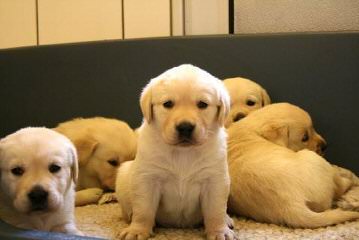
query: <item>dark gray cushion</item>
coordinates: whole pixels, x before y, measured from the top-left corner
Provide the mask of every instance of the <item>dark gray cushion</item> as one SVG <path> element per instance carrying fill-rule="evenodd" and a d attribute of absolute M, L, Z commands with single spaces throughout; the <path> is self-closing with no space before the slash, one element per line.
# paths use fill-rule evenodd
<path fill-rule="evenodd" d="M 0 100 L 1 106 L 0 137 L 26 126 L 43 126 L 53 127 L 58 123 L 76 117 L 89 117 L 98 115 L 123 119 L 133 127 L 140 126 L 141 116 L 138 101 L 141 90 L 148 81 L 168 68 L 184 63 L 191 63 L 207 70 L 219 78 L 224 78 L 238 75 L 254 79 L 265 87 L 274 101 L 287 101 L 298 105 L 309 111 L 313 118 L 317 129 L 327 140 L 329 144 L 327 155 L 329 161 L 352 169 L 359 173 L 359 167 L 356 149 L 359 142 L 359 125 L 357 120 L 359 116 L 359 33 L 340 33 L 336 34 L 303 34 L 197 37 L 166 39 L 112 41 L 46 46 L 4 50 L 0 51 Z"/>

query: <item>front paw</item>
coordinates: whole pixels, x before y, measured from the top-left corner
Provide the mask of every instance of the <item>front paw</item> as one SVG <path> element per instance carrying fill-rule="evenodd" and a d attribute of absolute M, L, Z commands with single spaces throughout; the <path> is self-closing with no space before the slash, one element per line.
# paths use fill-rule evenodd
<path fill-rule="evenodd" d="M 225 228 L 217 230 L 212 230 L 207 232 L 207 240 L 238 240 L 238 238 L 235 232 L 226 226 Z"/>
<path fill-rule="evenodd" d="M 70 233 L 70 234 L 82 236 L 84 236 L 86 235 L 82 232 L 76 229 L 76 230 Z"/>
<path fill-rule="evenodd" d="M 99 205 L 102 205 L 108 203 L 117 201 L 117 198 L 115 193 L 106 193 L 104 194 L 103 194 L 98 202 Z"/>
<path fill-rule="evenodd" d="M 234 222 L 232 218 L 227 214 L 226 213 L 225 221 L 227 225 L 230 229 L 233 229 L 234 227 Z"/>
<path fill-rule="evenodd" d="M 74 223 L 67 223 L 67 224 L 55 226 L 55 227 L 50 230 L 54 232 L 59 232 L 63 233 L 76 235 L 83 236 L 85 235 L 80 231 L 77 228 Z"/>
<path fill-rule="evenodd" d="M 98 202 L 103 193 L 103 190 L 99 188 L 90 188 L 82 190 L 76 192 L 75 205 L 76 206 L 81 206 L 89 204 L 93 204 Z"/>
<path fill-rule="evenodd" d="M 118 236 L 119 239 L 122 240 L 145 240 L 149 238 L 152 235 L 152 231 L 145 228 L 129 226 L 129 227 L 123 229 Z"/>

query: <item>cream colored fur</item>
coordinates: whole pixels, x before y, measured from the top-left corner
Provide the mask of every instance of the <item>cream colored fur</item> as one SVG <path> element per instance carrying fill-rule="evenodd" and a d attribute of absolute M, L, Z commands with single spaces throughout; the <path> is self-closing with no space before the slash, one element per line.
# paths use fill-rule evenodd
<path fill-rule="evenodd" d="M 230 78 L 223 80 L 225 86 L 229 93 L 231 101 L 231 109 L 225 123 L 227 129 L 232 123 L 237 121 L 246 116 L 250 113 L 267 105 L 271 103 L 271 100 L 265 89 L 255 82 L 245 78 L 238 77 L 234 78 Z"/>
<path fill-rule="evenodd" d="M 280 224 L 284 224 L 295 227 L 317 228 L 359 218 L 359 213 L 340 209 L 332 209 L 333 201 L 343 195 L 353 183 L 342 177 L 338 169 L 330 164 L 323 158 L 315 152 L 301 148 L 307 148 L 320 151 L 322 139 L 314 130 L 310 117 L 306 112 L 295 106 L 285 103 L 269 105 L 252 113 L 237 123 L 233 124 L 228 130 L 229 137 L 228 142 L 228 160 L 231 179 L 231 191 L 229 199 L 229 209 L 236 214 L 247 216 L 259 221 Z M 318 147 L 314 144 L 308 145 L 310 141 L 317 142 Z M 305 134 L 309 135 L 307 140 L 303 138 Z"/>
<path fill-rule="evenodd" d="M 125 122 L 114 119 L 97 117 L 93 118 L 88 118 L 84 119 L 80 118 L 65 122 L 60 124 L 54 129 L 68 137 L 75 144 L 79 158 L 79 180 L 76 189 L 76 206 L 94 203 L 98 202 L 104 190 L 115 190 L 116 173 L 119 166 L 124 162 L 135 158 L 137 143 L 137 137 L 132 129 Z"/>
<path fill-rule="evenodd" d="M 147 85 L 142 94 L 140 103 L 144 117 L 144 121 L 139 132 L 138 150 L 135 161 L 124 164 L 120 167 L 117 178 L 116 192 L 123 211 L 124 219 L 132 223 L 119 234 L 119 239 L 148 239 L 156 222 L 159 226 L 173 227 L 193 227 L 204 223 L 208 239 L 234 239 L 236 234 L 227 226 L 234 223 L 226 214 L 226 204 L 229 191 L 229 178 L 226 160 L 226 135 L 223 125 L 229 110 L 229 97 L 221 81 L 204 71 L 191 65 L 182 65 L 167 71 L 155 78 Z M 180 139 L 176 131 L 176 126 L 185 121 L 195 125 L 192 138 L 185 142 Z M 167 101 L 172 101 L 173 107 L 165 107 Z M 208 105 L 204 108 L 200 108 L 204 103 Z"/>
<path fill-rule="evenodd" d="M 64 136 L 54 131 L 44 128 L 24 128 L 0 140 L 0 174 L 1 178 L 0 187 L 0 215 L 1 219 L 10 224 L 20 228 L 33 229 L 68 233 L 75 234 L 82 234 L 76 228 L 74 220 L 74 207 L 75 183 L 77 179 L 77 157 L 75 148 L 71 142 Z M 34 209 L 34 205 L 30 199 L 30 194 L 36 187 L 40 187 L 48 193 L 47 202 L 42 209 Z M 54 165 L 61 168 L 54 172 L 50 172 L 50 166 L 54 167 Z M 18 169 L 17 173 L 14 169 Z"/>

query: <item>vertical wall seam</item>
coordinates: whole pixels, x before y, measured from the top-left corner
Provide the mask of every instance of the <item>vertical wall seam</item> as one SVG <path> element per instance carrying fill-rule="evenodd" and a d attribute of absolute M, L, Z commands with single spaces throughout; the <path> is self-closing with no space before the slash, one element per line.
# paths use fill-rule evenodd
<path fill-rule="evenodd" d="M 36 44 L 39 45 L 39 17 L 38 4 L 38 0 L 35 0 L 35 11 L 36 27 Z"/>
<path fill-rule="evenodd" d="M 170 35 L 172 38 L 173 34 L 173 5 L 172 0 L 169 0 L 169 9 L 170 13 L 169 11 L 170 17 L 170 21 L 169 25 L 170 29 L 169 28 L 170 32 Z"/>
<path fill-rule="evenodd" d="M 124 4 L 125 6 L 124 1 L 125 0 L 121 0 L 121 3 L 122 7 L 121 5 L 122 17 L 122 25 L 121 23 L 122 31 L 122 39 L 125 39 L 125 18 L 124 13 L 125 15 Z"/>
<path fill-rule="evenodd" d="M 228 31 L 229 29 L 229 34 L 234 34 L 234 0 L 229 0 L 228 3 L 229 7 L 228 8 L 228 17 L 229 15 L 228 23 L 229 27 Z"/>
<path fill-rule="evenodd" d="M 182 0 L 182 28 L 183 36 L 186 36 L 186 7 L 185 0 Z"/>

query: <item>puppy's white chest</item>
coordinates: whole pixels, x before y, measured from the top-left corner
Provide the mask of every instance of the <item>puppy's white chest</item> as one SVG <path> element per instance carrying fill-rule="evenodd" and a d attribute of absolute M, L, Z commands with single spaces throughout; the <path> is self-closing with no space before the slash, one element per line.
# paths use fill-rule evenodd
<path fill-rule="evenodd" d="M 156 219 L 159 224 L 164 225 L 169 225 L 181 227 L 190 226 L 197 224 L 202 221 L 202 216 L 200 206 L 200 201 L 201 183 L 199 179 L 188 177 L 174 176 L 167 179 L 167 182 L 163 183 L 161 191 L 161 196 L 158 210 Z"/>
<path fill-rule="evenodd" d="M 188 227 L 201 223 L 203 218 L 200 206 L 200 200 L 201 188 L 203 184 L 208 178 L 208 173 L 205 163 L 199 154 L 187 154 L 182 152 L 181 154 L 174 154 L 164 165 L 164 170 L 160 174 L 161 178 L 160 191 L 160 200 L 157 212 L 156 219 L 157 223 L 167 226 Z"/>

